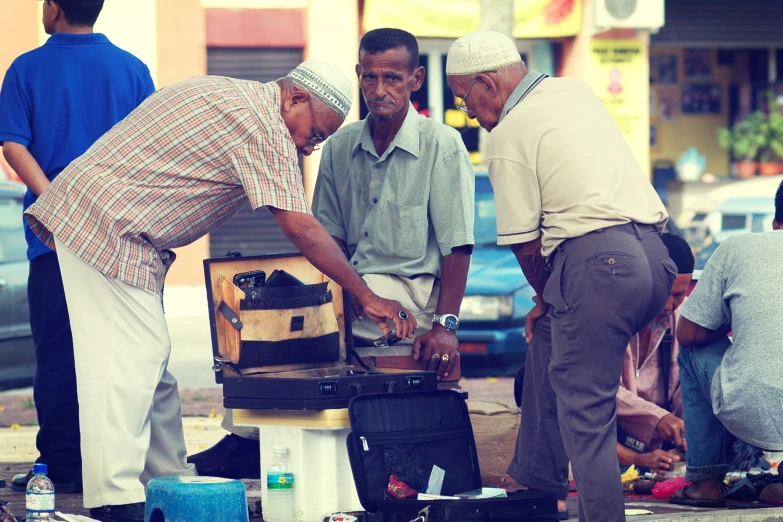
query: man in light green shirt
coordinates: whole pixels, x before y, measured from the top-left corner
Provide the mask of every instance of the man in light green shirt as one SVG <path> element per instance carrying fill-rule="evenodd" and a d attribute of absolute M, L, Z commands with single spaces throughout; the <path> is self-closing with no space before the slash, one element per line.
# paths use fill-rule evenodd
<path fill-rule="evenodd" d="M 425 72 L 418 64 L 418 44 L 411 34 L 393 28 L 369 31 L 362 39 L 357 71 L 365 100 L 371 113 L 366 120 L 343 127 L 325 143 L 313 204 L 313 213 L 340 246 L 348 251 L 351 264 L 376 294 L 382 297 L 392 296 L 415 315 L 418 322 L 417 337 L 397 349 L 411 350 L 424 369 L 436 370 L 445 379 L 459 361 L 457 334 L 459 311 L 466 284 L 473 244 L 474 192 L 475 175 L 465 146 L 456 130 L 419 115 L 410 104 L 410 93 L 421 88 Z M 217 445 L 204 452 L 199 473 L 229 478 L 258 478 L 257 471 L 245 474 L 247 462 L 259 462 L 258 429 L 233 425 L 232 410 L 227 410 L 222 426 L 231 433 Z M 356 302 L 351 302 L 357 321 L 353 322 L 354 345 L 367 346 L 382 335 L 380 328 L 365 315 Z"/>
<path fill-rule="evenodd" d="M 412 34 L 396 29 L 378 29 L 365 34 L 360 44 L 359 63 L 356 67 L 362 93 L 370 113 L 365 120 L 345 126 L 332 136 L 324 147 L 313 204 L 314 215 L 341 246 L 345 247 L 355 269 L 378 295 L 397 298 L 417 315 L 420 335 L 413 341 L 412 352 L 425 369 L 437 370 L 441 378 L 446 377 L 458 358 L 456 333 L 460 305 L 464 293 L 473 245 L 474 173 L 467 151 L 457 131 L 433 120 L 419 115 L 410 103 L 410 93 L 421 88 L 425 73 L 418 60 L 418 44 Z M 366 320 L 353 322 L 354 343 L 366 346 L 381 335 L 380 329 Z M 356 307 L 353 312 L 359 320 L 363 313 Z"/>

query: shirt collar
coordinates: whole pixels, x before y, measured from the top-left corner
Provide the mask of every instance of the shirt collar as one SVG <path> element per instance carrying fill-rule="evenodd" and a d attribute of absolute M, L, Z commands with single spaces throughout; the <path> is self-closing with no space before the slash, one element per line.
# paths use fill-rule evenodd
<path fill-rule="evenodd" d="M 506 115 L 521 101 L 544 79 L 549 76 L 546 74 L 531 70 L 517 86 L 512 93 L 504 106 L 500 116 L 499 123 L 503 120 Z"/>
<path fill-rule="evenodd" d="M 45 43 L 45 45 L 76 45 L 99 44 L 106 44 L 110 43 L 108 39 L 104 34 L 98 33 L 77 34 L 69 33 L 57 33 L 50 36 Z"/>
<path fill-rule="evenodd" d="M 396 146 L 408 152 L 417 158 L 419 157 L 419 124 L 418 113 L 411 103 L 409 103 L 408 112 L 401 127 L 385 152 L 383 156 L 388 156 Z M 373 116 L 370 113 L 365 119 L 361 133 L 358 136 L 352 148 L 353 153 L 356 154 L 358 150 L 363 149 L 377 156 L 371 133 L 371 128 Z"/>

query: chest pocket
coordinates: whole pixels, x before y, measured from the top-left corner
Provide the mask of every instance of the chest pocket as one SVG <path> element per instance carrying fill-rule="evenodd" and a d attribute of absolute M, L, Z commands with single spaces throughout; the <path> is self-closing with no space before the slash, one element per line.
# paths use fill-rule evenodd
<path fill-rule="evenodd" d="M 378 236 L 373 243 L 376 249 L 380 254 L 400 258 L 418 259 L 422 257 L 427 246 L 428 232 L 427 205 L 398 205 L 385 200 L 381 200 L 378 207 L 376 226 Z"/>

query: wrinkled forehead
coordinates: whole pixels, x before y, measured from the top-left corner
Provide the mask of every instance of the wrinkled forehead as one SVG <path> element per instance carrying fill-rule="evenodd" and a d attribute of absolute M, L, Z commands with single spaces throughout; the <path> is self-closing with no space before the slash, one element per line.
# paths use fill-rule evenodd
<path fill-rule="evenodd" d="M 385 71 L 396 72 L 410 72 L 410 61 L 411 57 L 406 47 L 402 46 L 396 47 L 374 53 L 364 49 L 360 51 L 360 65 L 363 72 L 372 72 L 377 74 Z"/>

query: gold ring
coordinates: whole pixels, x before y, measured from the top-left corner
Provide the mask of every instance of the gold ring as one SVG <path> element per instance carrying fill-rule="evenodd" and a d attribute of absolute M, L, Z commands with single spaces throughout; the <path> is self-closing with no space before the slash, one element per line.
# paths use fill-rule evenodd
<path fill-rule="evenodd" d="M 447 362 L 451 359 L 450 358 L 448 354 L 444 354 L 441 358 L 441 361 L 444 363 L 449 363 Z"/>
<path fill-rule="evenodd" d="M 431 358 L 434 361 L 436 361 L 440 359 L 441 355 L 436 353 L 437 354 L 433 354 Z"/>

